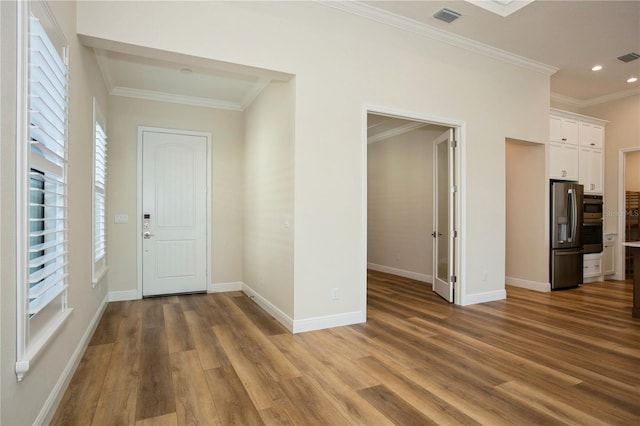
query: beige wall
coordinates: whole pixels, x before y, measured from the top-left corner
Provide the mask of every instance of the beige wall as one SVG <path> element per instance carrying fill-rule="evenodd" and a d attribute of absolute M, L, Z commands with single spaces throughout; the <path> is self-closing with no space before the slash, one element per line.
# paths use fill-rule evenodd
<path fill-rule="evenodd" d="M 548 138 L 549 77 L 541 73 L 336 10 L 314 2 L 120 2 L 80 2 L 77 31 L 91 37 L 296 74 L 294 258 L 294 319 L 332 318 L 364 318 L 366 268 L 365 175 L 366 146 L 362 130 L 365 104 L 454 119 L 465 123 L 463 139 L 463 226 L 461 238 L 464 256 L 461 277 L 464 287 L 462 303 L 502 297 L 504 290 L 505 136 L 539 142 Z M 343 298 L 339 304 L 331 301 L 332 288 L 339 288 Z M 486 251 L 487 244 L 497 244 L 492 251 Z"/>
<path fill-rule="evenodd" d="M 242 282 L 243 174 L 243 114 L 238 112 L 114 96 L 110 96 L 108 115 L 108 165 L 109 169 L 107 214 L 108 232 L 109 288 L 110 292 L 137 291 L 137 209 L 138 127 L 143 126 L 206 132 L 212 135 L 212 180 L 211 184 L 212 204 L 211 220 L 212 254 L 209 260 L 211 284 Z M 126 224 L 114 224 L 115 214 L 127 214 L 130 221 Z"/>
<path fill-rule="evenodd" d="M 244 231 L 244 283 L 292 321 L 294 314 L 293 276 L 294 236 L 294 181 L 293 164 L 294 148 L 293 144 L 294 122 L 294 81 L 271 83 L 245 112 L 245 164 Z"/>
<path fill-rule="evenodd" d="M 16 3 L 1 1 L 2 81 L 1 114 L 2 118 L 0 168 L 2 172 L 2 196 L 0 202 L 2 238 L 0 244 L 2 284 L 0 291 L 2 304 L 0 317 L 1 331 L 0 425 L 31 425 L 42 412 L 55 386 L 59 385 L 64 369 L 70 367 L 69 362 L 106 298 L 108 283 L 108 275 L 93 289 L 91 272 L 93 259 L 90 235 L 92 231 L 92 163 L 93 129 L 92 103 L 94 95 L 102 111 L 107 111 L 107 95 L 94 56 L 90 50 L 79 45 L 75 32 L 76 11 L 74 2 L 51 2 L 50 7 L 70 46 L 70 73 L 68 197 L 68 228 L 69 250 L 68 261 L 69 305 L 74 309 L 69 319 L 39 357 L 32 364 L 22 382 L 17 382 L 15 374 L 16 348 L 16 292 L 15 225 L 16 221 L 15 188 L 16 141 L 15 126 L 16 78 L 15 65 Z"/>
<path fill-rule="evenodd" d="M 433 211 L 433 140 L 443 132 L 445 128 L 424 127 L 368 145 L 367 183 L 368 195 L 368 205 L 367 222 L 368 228 L 367 249 L 368 263 L 396 269 L 413 274 L 425 275 L 424 279 L 430 282 L 433 268 L 432 251 Z"/>
<path fill-rule="evenodd" d="M 539 290 L 549 286 L 548 255 L 548 232 L 540 232 L 546 228 L 548 214 L 545 201 L 547 181 L 545 173 L 545 144 L 536 144 L 513 140 L 506 140 L 506 271 L 507 283 Z M 544 200 L 541 203 L 532 200 Z"/>

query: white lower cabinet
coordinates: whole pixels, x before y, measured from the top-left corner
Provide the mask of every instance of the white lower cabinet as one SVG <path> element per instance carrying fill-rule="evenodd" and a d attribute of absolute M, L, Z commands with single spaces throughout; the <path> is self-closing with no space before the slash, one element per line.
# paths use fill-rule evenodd
<path fill-rule="evenodd" d="M 603 242 L 603 275 L 607 276 L 616 274 L 615 268 L 616 266 L 616 247 L 617 235 L 613 234 L 605 234 Z"/>
<path fill-rule="evenodd" d="M 602 253 L 593 253 L 591 254 L 585 254 L 583 258 L 583 279 L 586 280 L 589 278 L 598 278 L 602 276 Z"/>

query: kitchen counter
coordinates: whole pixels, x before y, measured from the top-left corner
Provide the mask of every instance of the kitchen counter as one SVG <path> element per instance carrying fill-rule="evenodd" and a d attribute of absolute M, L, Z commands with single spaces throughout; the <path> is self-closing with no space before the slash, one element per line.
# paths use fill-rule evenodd
<path fill-rule="evenodd" d="M 625 242 L 621 244 L 624 246 L 633 248 L 633 268 L 634 272 L 633 285 L 633 296 L 632 317 L 640 318 L 640 241 L 636 241 L 632 242 Z"/>

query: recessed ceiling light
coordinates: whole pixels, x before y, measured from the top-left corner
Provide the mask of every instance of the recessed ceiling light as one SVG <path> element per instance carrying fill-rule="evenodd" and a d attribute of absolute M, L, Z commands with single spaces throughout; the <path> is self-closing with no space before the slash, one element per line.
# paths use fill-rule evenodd
<path fill-rule="evenodd" d="M 592 71 L 599 71 L 603 69 L 603 66 L 601 65 L 596 65 L 592 67 Z"/>
<path fill-rule="evenodd" d="M 181 73 L 188 74 L 192 73 L 193 71 L 192 69 L 188 68 L 184 67 L 186 68 L 181 68 L 180 71 Z"/>
<path fill-rule="evenodd" d="M 636 77 L 631 77 L 626 81 L 629 83 L 633 83 L 637 81 L 639 79 Z"/>

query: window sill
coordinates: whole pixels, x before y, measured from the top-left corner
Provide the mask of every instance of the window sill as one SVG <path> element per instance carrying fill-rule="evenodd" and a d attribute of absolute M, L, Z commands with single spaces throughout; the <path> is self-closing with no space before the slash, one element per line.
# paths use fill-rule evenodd
<path fill-rule="evenodd" d="M 25 375 L 29 370 L 31 366 L 46 346 L 60 330 L 73 311 L 73 308 L 67 308 L 64 312 L 60 312 L 50 323 L 28 346 L 22 359 L 16 360 L 16 375 L 18 381 L 22 381 Z"/>
<path fill-rule="evenodd" d="M 95 288 L 102 279 L 106 273 L 109 267 L 105 266 L 94 272 L 94 275 L 92 281 L 92 287 Z"/>

